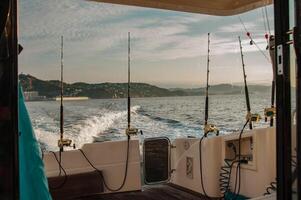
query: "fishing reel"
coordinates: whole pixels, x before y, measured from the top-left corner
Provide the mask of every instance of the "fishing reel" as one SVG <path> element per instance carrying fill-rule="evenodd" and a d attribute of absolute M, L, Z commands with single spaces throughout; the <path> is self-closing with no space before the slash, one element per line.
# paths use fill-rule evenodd
<path fill-rule="evenodd" d="M 126 135 L 129 136 L 133 135 L 137 135 L 139 131 L 138 130 L 137 128 L 127 128 L 126 131 Z"/>
<path fill-rule="evenodd" d="M 219 134 L 219 129 L 213 124 L 206 124 L 204 127 L 204 135 L 207 136 L 209 132 L 210 133 L 215 133 L 217 137 Z"/>
<path fill-rule="evenodd" d="M 246 116 L 246 120 L 248 120 L 250 122 L 259 122 L 261 120 L 261 116 L 257 113 L 253 114 L 250 112 L 248 112 Z"/>
<path fill-rule="evenodd" d="M 272 108 L 265 108 L 264 111 L 265 118 L 265 122 L 267 122 L 267 119 L 270 118 L 274 118 L 274 117 L 276 114 L 276 108 L 274 107 L 270 107 Z"/>
<path fill-rule="evenodd" d="M 67 139 L 62 139 L 58 140 L 58 146 L 61 150 L 62 149 L 65 147 L 71 147 L 72 141 L 73 140 Z M 74 150 L 76 147 L 74 143 L 72 147 L 73 147 Z"/>

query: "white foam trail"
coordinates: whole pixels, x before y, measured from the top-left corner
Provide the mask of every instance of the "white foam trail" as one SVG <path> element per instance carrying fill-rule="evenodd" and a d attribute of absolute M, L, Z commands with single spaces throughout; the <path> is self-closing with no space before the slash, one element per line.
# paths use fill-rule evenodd
<path fill-rule="evenodd" d="M 71 131 L 66 129 L 65 130 L 65 137 L 72 140 L 76 144 L 77 148 L 81 148 L 83 144 L 89 143 L 93 142 L 93 138 L 112 127 L 115 123 L 125 117 L 126 117 L 127 111 L 114 111 L 116 112 L 108 111 L 104 111 L 107 112 L 99 116 L 95 115 L 88 118 L 81 123 L 72 126 Z M 57 141 L 59 136 L 58 132 L 57 134 L 44 130 L 37 128 L 39 129 L 35 129 L 36 137 L 37 135 L 38 140 L 46 144 L 47 146 L 47 150 L 57 150 Z M 140 106 L 132 106 L 132 111 L 135 115 Z"/>
<path fill-rule="evenodd" d="M 39 142 L 40 142 L 46 145 L 47 152 L 48 151 L 54 151 L 58 150 L 57 144 L 58 138 L 59 140 L 59 135 L 52 132 L 46 131 L 38 128 L 34 130 L 36 136 Z"/>
<path fill-rule="evenodd" d="M 127 111 L 120 111 L 118 112 L 109 112 L 99 117 L 95 116 L 93 116 L 87 119 L 79 128 L 79 132 L 78 137 L 74 138 L 75 143 L 80 146 L 81 146 L 86 143 L 90 143 L 93 142 L 93 137 L 95 137 L 112 127 L 113 124 L 117 121 L 121 119 L 126 116 L 127 112 Z M 141 107 L 139 106 L 133 106 L 131 110 L 135 113 Z"/>

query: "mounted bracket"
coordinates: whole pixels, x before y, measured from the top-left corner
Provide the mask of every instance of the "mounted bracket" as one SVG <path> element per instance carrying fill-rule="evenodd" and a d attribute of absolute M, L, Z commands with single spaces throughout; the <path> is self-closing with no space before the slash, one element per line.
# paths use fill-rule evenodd
<path fill-rule="evenodd" d="M 219 133 L 219 129 L 213 124 L 206 124 L 204 127 L 204 133 L 206 137 L 208 134 L 209 133 L 215 133 L 218 137 Z"/>

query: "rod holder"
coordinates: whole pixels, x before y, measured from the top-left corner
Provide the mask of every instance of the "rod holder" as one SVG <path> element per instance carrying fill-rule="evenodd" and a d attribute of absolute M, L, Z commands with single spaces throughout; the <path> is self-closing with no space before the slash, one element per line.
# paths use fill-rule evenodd
<path fill-rule="evenodd" d="M 276 107 L 271 107 L 269 108 L 265 108 L 264 111 L 265 121 L 267 121 L 267 118 L 274 118 L 276 115 Z"/>
<path fill-rule="evenodd" d="M 259 122 L 261 120 L 261 116 L 257 113 L 252 114 L 251 112 L 248 112 L 246 116 L 246 120 L 248 120 L 250 122 Z"/>
<path fill-rule="evenodd" d="M 219 133 L 219 129 L 213 124 L 206 124 L 204 127 L 204 133 L 206 137 L 208 134 L 209 133 L 215 133 L 218 137 Z"/>
<path fill-rule="evenodd" d="M 137 135 L 139 131 L 138 130 L 137 128 L 127 128 L 126 131 L 126 135 L 130 136 L 133 135 Z"/>
<path fill-rule="evenodd" d="M 59 139 L 58 142 L 58 146 L 61 150 L 62 149 L 65 147 L 71 147 L 72 141 L 71 139 Z M 75 148 L 75 144 L 74 143 L 73 148 Z"/>

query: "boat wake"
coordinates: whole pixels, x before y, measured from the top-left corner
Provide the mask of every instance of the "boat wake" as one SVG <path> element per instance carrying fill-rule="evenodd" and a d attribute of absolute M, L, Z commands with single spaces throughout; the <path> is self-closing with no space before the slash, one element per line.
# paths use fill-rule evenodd
<path fill-rule="evenodd" d="M 64 136 L 66 138 L 73 140 L 77 148 L 81 148 L 83 144 L 88 143 L 92 143 L 97 136 L 105 134 L 110 130 L 115 130 L 115 133 L 109 133 L 116 135 L 121 135 L 122 126 L 124 129 L 126 122 L 127 111 L 112 111 L 104 109 L 98 113 L 85 119 L 80 120 L 73 124 L 69 126 L 65 127 Z M 36 128 L 35 133 L 40 143 L 41 143 L 42 149 L 46 149 L 50 151 L 58 150 L 57 143 L 59 137 L 59 133 L 58 129 L 51 131 L 40 128 Z M 137 114 L 137 110 L 140 109 L 140 106 L 132 106 L 132 113 L 133 115 Z"/>

